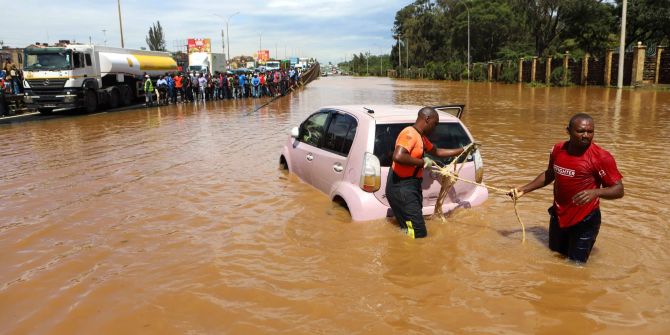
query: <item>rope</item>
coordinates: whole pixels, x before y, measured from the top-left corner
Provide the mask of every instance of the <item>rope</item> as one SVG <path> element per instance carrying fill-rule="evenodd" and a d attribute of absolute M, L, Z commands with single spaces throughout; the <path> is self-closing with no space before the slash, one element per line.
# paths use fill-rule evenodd
<path fill-rule="evenodd" d="M 448 165 L 441 167 L 438 165 L 433 167 L 433 171 L 440 173 L 443 177 L 442 188 L 438 197 L 433 215 L 437 215 L 435 213 L 444 221 L 444 215 L 442 212 L 442 204 L 446 195 L 456 181 L 461 181 L 470 184 L 482 187 L 507 194 L 510 190 L 492 186 L 459 177 L 458 174 L 464 165 L 464 161 L 456 172 L 450 171 L 453 166 L 455 171 L 455 164 L 465 154 L 474 151 L 474 146 L 472 143 L 466 147 L 462 153 L 458 156 Z M 515 188 L 511 190 L 515 215 L 522 228 L 522 243 L 525 243 L 526 237 L 525 226 L 519 215 L 517 203 L 519 198 L 517 189 Z"/>

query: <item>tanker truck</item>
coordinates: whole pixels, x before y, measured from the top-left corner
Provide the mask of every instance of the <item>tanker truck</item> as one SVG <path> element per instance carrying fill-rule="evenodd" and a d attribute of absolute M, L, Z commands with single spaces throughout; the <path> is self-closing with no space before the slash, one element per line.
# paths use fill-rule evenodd
<path fill-rule="evenodd" d="M 36 109 L 41 113 L 49 113 L 55 110 L 62 110 L 83 108 L 89 113 L 105 108 L 115 108 L 129 105 L 144 97 L 143 82 L 145 74 L 155 78 L 168 72 L 177 72 L 177 65 L 168 52 L 161 52 L 137 50 L 78 44 L 65 44 L 56 46 L 30 46 L 24 50 L 24 84 L 25 90 L 24 101 L 28 107 Z"/>

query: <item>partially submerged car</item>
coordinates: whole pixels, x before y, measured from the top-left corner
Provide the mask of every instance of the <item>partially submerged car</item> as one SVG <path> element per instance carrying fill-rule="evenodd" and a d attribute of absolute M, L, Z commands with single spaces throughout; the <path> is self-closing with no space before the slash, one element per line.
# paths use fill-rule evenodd
<path fill-rule="evenodd" d="M 413 125 L 422 106 L 381 105 L 377 106 L 347 105 L 323 107 L 312 114 L 298 127 L 294 127 L 288 140 L 281 150 L 280 166 L 297 175 L 300 179 L 325 193 L 334 201 L 346 207 L 355 221 L 369 220 L 394 216 L 385 195 L 385 188 L 397 136 L 403 128 Z M 463 105 L 434 106 L 440 116 L 440 122 L 429 138 L 438 148 L 460 148 L 472 143 L 474 139 L 460 119 L 464 109 Z M 488 198 L 487 188 L 458 181 L 451 190 L 441 210 L 445 213 L 459 207 L 469 207 L 479 205 Z M 423 196 L 423 215 L 432 215 L 441 187 L 440 175 L 425 168 L 422 182 Z M 464 158 L 465 163 L 458 176 L 479 182 L 483 179 L 483 164 L 479 150 Z M 441 164 L 448 164 L 453 158 L 445 159 L 430 157 Z"/>

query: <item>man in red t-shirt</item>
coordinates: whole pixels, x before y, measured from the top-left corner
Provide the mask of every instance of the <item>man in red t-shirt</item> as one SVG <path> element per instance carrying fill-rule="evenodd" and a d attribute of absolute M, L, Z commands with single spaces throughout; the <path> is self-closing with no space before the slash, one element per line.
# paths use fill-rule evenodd
<path fill-rule="evenodd" d="M 430 158 L 424 156 L 425 151 L 432 155 L 443 158 L 456 156 L 463 152 L 464 148 L 452 149 L 444 149 L 435 147 L 426 136 L 430 135 L 439 122 L 439 115 L 432 107 L 424 107 L 418 113 L 417 119 L 414 125 L 404 128 L 398 135 L 392 158 L 393 162 L 388 176 L 385 193 L 395 216 L 400 226 L 411 238 L 421 238 L 427 236 L 427 232 L 422 212 L 423 195 L 421 188 L 423 169 L 432 166 L 433 162 Z"/>
<path fill-rule="evenodd" d="M 591 116 L 581 113 L 573 116 L 568 124 L 567 131 L 570 137 L 569 141 L 556 144 L 551 152 L 548 168 L 528 184 L 516 190 L 516 196 L 520 197 L 525 194 L 554 182 L 554 203 L 550 209 L 549 246 L 551 250 L 556 251 L 575 261 L 582 262 L 587 261 L 599 231 L 601 219 L 599 207 L 599 199 L 617 199 L 624 196 L 624 188 L 621 175 L 611 154 L 592 142 L 594 134 L 594 122 Z M 515 196 L 510 191 L 509 196 Z"/>

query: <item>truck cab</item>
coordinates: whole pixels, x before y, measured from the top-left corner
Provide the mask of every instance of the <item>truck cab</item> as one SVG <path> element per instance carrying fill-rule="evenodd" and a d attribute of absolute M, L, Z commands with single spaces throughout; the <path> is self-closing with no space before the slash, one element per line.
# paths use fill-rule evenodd
<path fill-rule="evenodd" d="M 24 50 L 24 79 L 25 95 L 24 100 L 29 107 L 35 108 L 42 112 L 57 109 L 68 109 L 82 107 L 81 103 L 84 87 L 98 87 L 102 85 L 96 75 L 95 59 L 91 47 L 86 47 L 82 45 L 77 48 L 65 47 L 29 47 Z"/>

